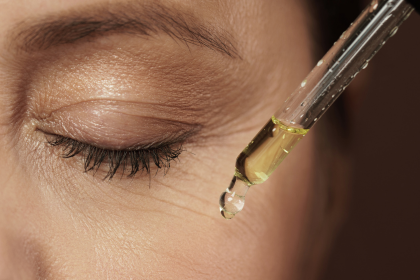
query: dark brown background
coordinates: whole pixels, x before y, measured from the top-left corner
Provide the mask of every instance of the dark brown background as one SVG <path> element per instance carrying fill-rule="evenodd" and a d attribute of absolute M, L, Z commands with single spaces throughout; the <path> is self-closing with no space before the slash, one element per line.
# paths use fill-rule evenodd
<path fill-rule="evenodd" d="M 411 17 L 401 26 L 397 34 L 391 38 L 371 62 L 366 73 L 361 73 L 358 78 L 367 80 L 366 85 L 356 93 L 351 120 L 351 148 L 353 160 L 353 170 L 348 211 L 343 224 L 334 242 L 333 248 L 321 279 L 325 280 L 402 279 L 407 280 L 420 278 L 420 135 L 418 126 L 420 122 L 420 15 L 413 13 Z"/>

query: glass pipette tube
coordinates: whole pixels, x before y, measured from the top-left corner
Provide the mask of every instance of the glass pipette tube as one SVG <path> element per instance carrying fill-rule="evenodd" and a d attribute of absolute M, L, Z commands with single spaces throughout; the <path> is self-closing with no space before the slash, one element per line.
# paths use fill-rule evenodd
<path fill-rule="evenodd" d="M 221 215 L 227 219 L 231 219 L 244 208 L 245 196 L 250 186 L 265 182 L 277 167 L 328 109 L 361 70 L 365 69 L 370 61 L 390 37 L 394 36 L 403 21 L 407 19 L 413 10 L 412 6 L 403 0 L 374 0 L 368 6 L 340 37 L 304 80 L 260 131 L 238 156 L 236 163 L 234 176 L 228 188 L 222 194 L 219 201 Z"/>

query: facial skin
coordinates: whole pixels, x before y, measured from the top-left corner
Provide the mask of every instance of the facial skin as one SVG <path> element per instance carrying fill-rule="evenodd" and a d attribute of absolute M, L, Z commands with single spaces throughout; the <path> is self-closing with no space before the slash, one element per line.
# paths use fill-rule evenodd
<path fill-rule="evenodd" d="M 233 177 L 235 158 L 306 75 L 314 64 L 305 5 L 299 1 L 215 1 L 209 0 L 139 1 L 131 2 L 96 0 L 71 1 L 57 0 L 2 0 L 0 4 L 0 227 L 0 279 L 294 279 L 300 275 L 301 254 L 314 195 L 312 178 L 315 169 L 312 165 L 313 135 L 309 134 L 265 184 L 250 189 L 244 210 L 232 220 L 224 220 L 219 213 L 218 199 Z M 62 147 L 48 145 L 47 139 L 56 134 L 101 148 L 118 150 L 160 143 L 183 143 L 183 152 L 166 173 L 153 167 L 150 174 L 142 172 L 129 179 L 119 171 L 111 180 L 104 179 L 108 171 L 105 163 L 95 172 L 84 172 L 82 157 L 62 158 Z M 48 38 L 39 27 L 62 23 L 61 28 L 73 20 L 103 21 L 123 15 L 158 21 L 156 12 L 169 12 L 170 16 L 184 19 L 186 26 L 210 36 L 210 40 L 180 32 L 171 36 L 158 28 L 147 35 L 127 27 L 106 31 L 107 26 L 98 28 L 88 36 L 73 40 L 60 37 Z"/>

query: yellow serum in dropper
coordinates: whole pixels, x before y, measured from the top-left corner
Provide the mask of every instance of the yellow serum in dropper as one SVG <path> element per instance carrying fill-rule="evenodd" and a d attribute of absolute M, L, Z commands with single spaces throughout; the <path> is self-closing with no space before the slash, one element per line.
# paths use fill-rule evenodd
<path fill-rule="evenodd" d="M 286 126 L 273 116 L 262 129 L 246 147 L 237 158 L 234 176 L 230 185 L 221 196 L 219 203 L 222 216 L 227 219 L 231 219 L 239 212 L 243 209 L 245 201 L 245 196 L 250 186 L 265 182 L 272 173 L 291 151 L 295 146 L 307 133 L 308 129 L 295 128 Z"/>

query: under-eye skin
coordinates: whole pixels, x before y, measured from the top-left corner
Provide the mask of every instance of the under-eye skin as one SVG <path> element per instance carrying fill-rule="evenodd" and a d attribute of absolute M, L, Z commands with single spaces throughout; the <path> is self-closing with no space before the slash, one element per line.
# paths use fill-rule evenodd
<path fill-rule="evenodd" d="M 162 169 L 166 173 L 170 167 L 171 161 L 176 160 L 183 150 L 181 143 L 162 143 L 140 148 L 132 148 L 121 150 L 106 149 L 98 147 L 59 135 L 49 135 L 46 142 L 53 147 L 62 147 L 62 158 L 71 158 L 77 156 L 82 156 L 85 172 L 93 171 L 95 174 L 102 165 L 107 165 L 108 171 L 103 179 L 112 179 L 117 172 L 121 172 L 121 176 L 134 177 L 136 173 L 145 171 L 149 175 L 154 166 L 158 169 Z"/>

